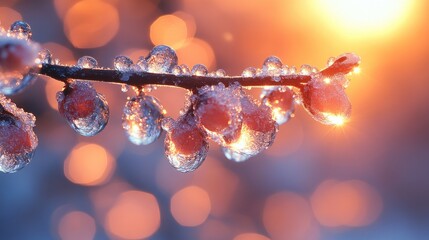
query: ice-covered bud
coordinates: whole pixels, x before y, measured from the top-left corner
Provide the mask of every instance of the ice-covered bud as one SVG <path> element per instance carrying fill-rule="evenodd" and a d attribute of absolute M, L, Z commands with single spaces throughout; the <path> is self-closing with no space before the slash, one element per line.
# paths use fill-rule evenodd
<path fill-rule="evenodd" d="M 233 85 L 226 87 L 221 83 L 217 84 L 219 85 L 207 86 L 202 87 L 194 97 L 195 104 L 194 105 L 195 114 L 197 121 L 205 131 L 210 138 L 223 146 L 228 142 L 237 137 L 241 128 L 241 119 L 242 121 L 240 99 L 242 94 L 240 85 Z"/>
<path fill-rule="evenodd" d="M 243 95 L 241 99 L 242 126 L 239 137 L 225 147 L 224 152 L 225 156 L 229 159 L 237 162 L 245 160 L 259 153 L 269 147 L 273 143 L 278 127 L 277 123 L 273 120 L 270 108 L 265 105 L 258 106 L 249 96 Z"/>
<path fill-rule="evenodd" d="M 330 78 L 319 74 L 320 75 L 315 75 L 311 81 L 303 87 L 302 94 L 302 100 L 305 108 L 315 120 L 327 125 L 342 125 L 350 118 L 351 112 L 351 104 L 346 94 L 345 89 L 340 81 L 334 81 Z"/>
<path fill-rule="evenodd" d="M 359 67 L 361 60 L 361 58 L 357 55 L 353 53 L 345 53 L 332 60 L 328 61 L 328 66 L 330 63 L 330 66 L 326 69 L 321 72 L 326 76 L 330 75 L 334 75 L 340 73 L 344 74 L 352 72 L 356 73 L 359 72 Z"/>
<path fill-rule="evenodd" d="M 165 153 L 171 165 L 180 172 L 188 172 L 193 171 L 199 167 L 204 160 L 206 158 L 209 146 L 204 135 L 199 128 L 194 116 L 193 116 L 192 112 L 187 112 L 176 121 L 170 118 L 164 119 L 163 128 L 167 132 L 165 140 Z"/>
<path fill-rule="evenodd" d="M 0 96 L 0 171 L 7 173 L 15 172 L 27 165 L 31 160 L 38 143 L 38 140 L 33 130 L 35 119 L 34 115 L 27 113 L 21 109 L 16 107 L 17 106 L 1 94 Z"/>
<path fill-rule="evenodd" d="M 74 81 L 64 87 L 64 90 L 57 93 L 58 108 L 60 113 L 67 121 L 70 126 L 78 133 L 84 136 L 93 136 L 102 131 L 108 122 L 109 116 L 109 110 L 107 102 L 102 94 L 97 93 L 96 91 L 90 83 L 79 81 Z"/>

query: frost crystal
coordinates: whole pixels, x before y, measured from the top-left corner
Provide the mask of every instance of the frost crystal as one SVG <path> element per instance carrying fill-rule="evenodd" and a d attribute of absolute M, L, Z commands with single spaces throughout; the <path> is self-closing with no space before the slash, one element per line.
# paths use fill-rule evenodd
<path fill-rule="evenodd" d="M 282 67 L 282 63 L 280 59 L 278 57 L 274 56 L 270 56 L 264 61 L 262 69 L 262 75 L 267 76 L 279 76 L 281 73 Z"/>
<path fill-rule="evenodd" d="M 84 136 L 93 136 L 100 132 L 107 125 L 109 117 L 109 110 L 107 102 L 102 94 L 97 93 L 90 83 L 78 81 L 75 81 L 66 86 L 64 90 L 57 93 L 57 100 L 59 107 L 58 106 L 60 112 L 66 119 L 69 125 L 78 133 Z"/>
<path fill-rule="evenodd" d="M 35 126 L 35 119 L 34 115 L 25 112 L 21 109 L 16 107 L 17 106 L 1 94 L 0 97 L 0 171 L 8 173 L 12 173 L 17 171 L 25 166 L 30 162 L 38 143 L 37 137 L 33 131 L 33 127 Z"/>
<path fill-rule="evenodd" d="M 241 75 L 243 77 L 254 77 L 256 76 L 256 72 L 257 72 L 255 68 L 253 67 L 249 67 L 245 69 L 244 69 Z"/>
<path fill-rule="evenodd" d="M 161 120 L 163 117 L 163 113 L 165 112 L 157 99 L 153 97 L 141 94 L 128 100 L 123 110 L 122 125 L 128 137 L 131 142 L 137 145 L 146 145 L 151 143 L 155 141 L 160 135 L 162 130 L 161 127 Z"/>
<path fill-rule="evenodd" d="M 178 59 L 176 54 L 174 50 L 171 48 L 167 46 L 163 45 L 158 45 L 153 48 L 147 57 L 146 60 L 148 64 L 148 71 L 154 73 L 171 73 L 172 69 L 177 65 Z"/>

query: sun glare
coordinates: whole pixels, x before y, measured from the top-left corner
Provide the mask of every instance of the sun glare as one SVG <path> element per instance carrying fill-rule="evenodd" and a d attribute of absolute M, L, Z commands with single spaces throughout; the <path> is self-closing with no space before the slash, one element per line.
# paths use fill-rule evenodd
<path fill-rule="evenodd" d="M 410 6 L 413 1 L 405 0 L 326 0 L 320 0 L 320 4 L 327 10 L 329 19 L 333 22 L 343 24 L 344 28 L 358 33 L 363 32 L 373 32 L 382 33 L 388 31 L 401 23 Z"/>

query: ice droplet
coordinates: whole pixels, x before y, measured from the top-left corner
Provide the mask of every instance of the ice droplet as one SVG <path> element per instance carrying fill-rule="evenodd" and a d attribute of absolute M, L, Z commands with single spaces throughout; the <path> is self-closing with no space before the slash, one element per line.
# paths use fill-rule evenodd
<path fill-rule="evenodd" d="M 207 67 L 202 64 L 197 64 L 193 66 L 192 70 L 192 74 L 196 76 L 206 76 L 208 72 Z"/>
<path fill-rule="evenodd" d="M 52 56 L 51 52 L 47 49 L 42 49 L 44 50 L 39 51 L 38 56 L 38 63 L 43 64 L 51 64 L 52 62 Z"/>
<path fill-rule="evenodd" d="M 196 121 L 191 114 L 186 114 L 181 116 L 178 120 L 169 125 L 165 141 L 165 153 L 171 165 L 180 172 L 191 172 L 198 168 L 206 158 L 209 146 L 203 135 L 198 128 Z"/>
<path fill-rule="evenodd" d="M 130 58 L 121 55 L 114 58 L 114 66 L 116 70 L 121 71 L 130 71 L 131 66 L 133 63 L 133 62 Z"/>
<path fill-rule="evenodd" d="M 300 73 L 302 75 L 310 75 L 312 72 L 312 67 L 310 65 L 306 64 L 305 64 L 301 66 Z"/>
<path fill-rule="evenodd" d="M 75 81 L 66 86 L 63 91 L 57 94 L 58 110 L 72 128 L 78 133 L 84 136 L 94 136 L 104 129 L 108 122 L 109 118 L 109 108 L 106 100 L 104 96 L 96 91 L 90 83 L 79 81 Z"/>
<path fill-rule="evenodd" d="M 145 95 L 143 93 L 132 98 L 127 101 L 123 111 L 122 122 L 122 126 L 125 131 L 127 135 L 129 140 L 134 144 L 139 145 L 147 145 L 155 141 L 160 135 L 162 130 L 161 127 L 161 120 L 163 117 L 163 109 L 158 100 L 154 97 Z"/>
<path fill-rule="evenodd" d="M 271 57 L 266 58 L 263 64 L 262 70 L 262 74 L 265 75 L 272 76 L 276 76 L 281 74 L 282 65 L 283 65 L 281 61 L 278 57 L 274 56 L 269 56 Z"/>
<path fill-rule="evenodd" d="M 297 72 L 297 68 L 295 66 L 291 66 L 290 68 L 289 66 L 289 74 L 296 74 Z"/>
<path fill-rule="evenodd" d="M 241 75 L 243 77 L 255 77 L 256 75 L 256 68 L 252 67 L 247 67 L 249 68 L 244 69 Z"/>
<path fill-rule="evenodd" d="M 38 143 L 38 139 L 33 130 L 35 120 L 35 116 L 22 110 L 24 109 L 17 108 L 15 104 L 1 94 L 0 97 L 0 171 L 7 173 L 12 173 L 17 171 L 27 165 L 31 160 Z"/>
<path fill-rule="evenodd" d="M 148 64 L 145 58 L 143 57 L 139 57 L 139 58 L 136 64 L 140 69 L 142 71 L 148 71 Z"/>
<path fill-rule="evenodd" d="M 182 75 L 191 75 L 191 72 L 189 68 L 186 64 L 181 64 L 183 65 L 180 65 L 182 71 Z"/>
<path fill-rule="evenodd" d="M 81 68 L 96 68 L 98 64 L 97 60 L 94 58 L 90 56 L 84 56 L 80 58 L 79 58 L 77 62 L 77 66 Z"/>
<path fill-rule="evenodd" d="M 281 75 L 285 75 L 289 74 L 289 66 L 287 65 L 282 65 L 281 74 Z"/>
<path fill-rule="evenodd" d="M 182 75 L 182 69 L 181 67 L 176 65 L 172 70 L 172 74 L 173 74 L 177 76 Z"/>
<path fill-rule="evenodd" d="M 215 76 L 218 77 L 225 77 L 226 75 L 226 71 L 223 69 L 219 69 L 215 72 Z"/>
<path fill-rule="evenodd" d="M 30 25 L 27 23 L 23 21 L 16 21 L 11 25 L 10 29 L 10 33 L 16 37 L 24 39 L 31 39 L 32 35 L 32 31 Z"/>
<path fill-rule="evenodd" d="M 178 61 L 177 55 L 173 49 L 167 46 L 163 45 L 158 45 L 153 48 L 147 57 L 146 60 L 148 64 L 148 71 L 154 73 L 170 73 L 174 66 L 176 66 Z"/>

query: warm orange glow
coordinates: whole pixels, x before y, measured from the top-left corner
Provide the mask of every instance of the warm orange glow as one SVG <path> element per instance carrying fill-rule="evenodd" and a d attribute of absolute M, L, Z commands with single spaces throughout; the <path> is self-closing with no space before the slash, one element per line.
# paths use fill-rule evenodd
<path fill-rule="evenodd" d="M 96 225 L 94 219 L 89 215 L 83 212 L 79 211 L 72 211 L 65 214 L 60 220 L 58 226 L 58 234 L 62 240 L 77 240 L 75 239 L 84 240 L 91 240 L 94 238 L 96 231 Z"/>
<path fill-rule="evenodd" d="M 344 116 L 339 114 L 338 115 L 329 113 L 322 113 L 325 115 L 326 121 L 335 126 L 342 126 L 346 123 L 348 119 Z"/>
<path fill-rule="evenodd" d="M 150 27 L 150 36 L 151 40 L 154 45 L 167 45 L 175 49 L 182 47 L 188 37 L 187 26 L 186 22 L 182 19 L 174 15 L 163 15 L 154 21 Z"/>
<path fill-rule="evenodd" d="M 211 204 L 209 196 L 205 190 L 199 187 L 195 186 L 189 186 L 179 191 L 172 197 L 170 207 L 171 212 L 176 221 L 180 224 L 184 226 L 197 226 L 203 223 L 207 218 L 210 212 Z"/>
<path fill-rule="evenodd" d="M 375 221 L 381 212 L 382 206 L 381 198 L 373 188 L 364 182 L 355 180 L 340 182 L 333 180 L 327 180 L 320 184 L 312 195 L 311 200 L 312 207 L 316 218 L 323 225 L 331 227 L 344 226 L 365 226 Z"/>
<path fill-rule="evenodd" d="M 160 211 L 158 203 L 155 197 L 151 194 L 139 191 L 128 191 L 121 194 L 115 204 L 106 215 L 105 226 L 107 231 L 116 237 L 123 239 L 140 239 L 149 237 L 158 230 L 160 223 Z"/>
<path fill-rule="evenodd" d="M 64 85 L 65 84 L 59 81 L 53 81 L 49 79 L 45 81 L 45 93 L 47 101 L 50 107 L 55 110 L 58 110 L 58 103 L 56 99 L 56 93 L 59 91 L 61 91 Z"/>
<path fill-rule="evenodd" d="M 370 33 L 384 32 L 397 26 L 403 19 L 408 10 L 411 1 L 405 0 L 350 0 L 346 1 L 342 0 L 319 0 L 320 5 L 326 10 L 327 14 L 325 12 L 324 16 L 328 15 L 328 18 L 332 18 L 332 21 L 343 25 L 343 29 L 341 31 L 347 30 L 355 32 L 372 32 Z"/>
<path fill-rule="evenodd" d="M 112 40 L 119 30 L 119 14 L 116 8 L 108 3 L 96 0 L 79 1 L 69 9 L 65 17 L 64 23 L 64 27 L 67 37 L 75 48 L 94 48 L 103 46 Z"/>
<path fill-rule="evenodd" d="M 267 237 L 256 233 L 244 233 L 242 234 L 238 235 L 232 240 L 271 240 Z"/>
<path fill-rule="evenodd" d="M 115 168 L 115 163 L 114 159 L 111 155 L 106 149 L 99 145 L 95 144 L 90 144 L 82 143 L 73 148 L 73 149 L 65 161 L 64 166 L 64 171 L 65 175 L 68 179 L 74 183 L 84 185 L 98 185 L 103 183 L 107 181 L 111 176 Z"/>
<path fill-rule="evenodd" d="M 215 65 L 215 56 L 214 52 L 212 48 L 206 41 L 196 38 L 192 38 L 192 39 L 188 41 L 184 46 L 176 51 L 179 59 L 180 64 L 184 64 L 188 65 L 190 69 L 196 64 L 203 64 L 211 71 Z"/>
<path fill-rule="evenodd" d="M 1 22 L 0 27 L 2 27 L 6 29 L 9 29 L 10 25 L 14 22 L 18 20 L 22 20 L 22 17 L 20 13 L 11 8 L 5 7 L 0 7 L 0 17 L 1 15 L 0 24 Z"/>
<path fill-rule="evenodd" d="M 280 192 L 282 193 L 277 193 L 267 198 L 263 211 L 263 223 L 267 231 L 272 237 L 274 239 L 314 239 L 312 236 L 314 235 L 312 215 L 310 207 L 306 199 L 294 193 L 288 192 Z"/>

